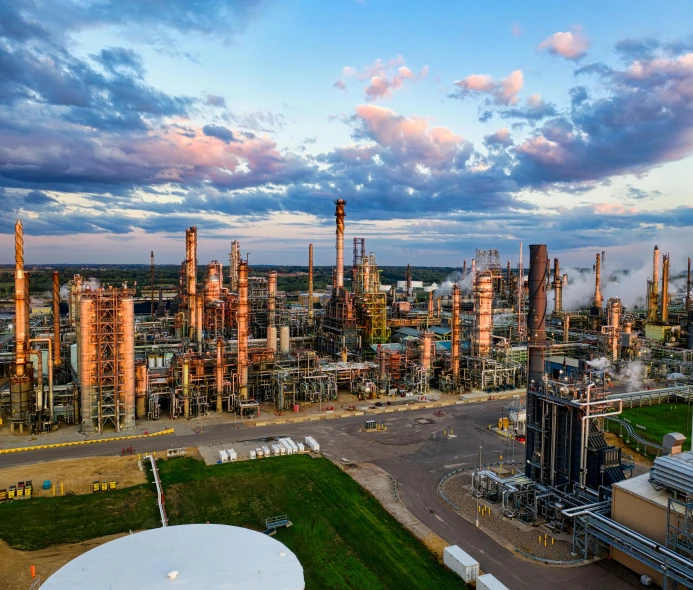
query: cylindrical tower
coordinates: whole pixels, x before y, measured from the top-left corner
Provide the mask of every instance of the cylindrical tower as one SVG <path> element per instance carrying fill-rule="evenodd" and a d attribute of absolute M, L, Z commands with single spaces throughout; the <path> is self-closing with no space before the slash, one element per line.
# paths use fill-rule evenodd
<path fill-rule="evenodd" d="M 216 342 L 216 412 L 221 414 L 222 410 L 223 383 L 224 369 L 224 342 L 223 338 L 218 338 Z"/>
<path fill-rule="evenodd" d="M 136 398 L 135 393 L 135 353 L 134 346 L 135 338 L 134 315 L 134 299 L 130 296 L 123 296 L 119 302 L 119 319 L 122 323 L 122 340 L 119 344 L 123 349 L 122 360 L 123 364 L 122 381 L 122 387 L 119 402 L 123 404 L 120 420 L 120 429 L 131 429 L 135 427 Z"/>
<path fill-rule="evenodd" d="M 475 324 L 473 340 L 473 355 L 477 357 L 485 357 L 489 356 L 491 348 L 491 338 L 493 323 L 492 309 L 493 291 L 492 277 L 490 272 L 484 272 L 477 275 L 474 285 L 474 298 Z"/>
<path fill-rule="evenodd" d="M 59 272 L 54 270 L 53 275 L 53 321 L 54 325 L 53 346 L 53 355 L 54 353 L 53 363 L 56 368 L 60 367 L 61 362 L 60 347 L 60 285 Z"/>
<path fill-rule="evenodd" d="M 527 324 L 529 340 L 528 388 L 539 387 L 544 373 L 544 348 L 546 337 L 545 327 L 546 321 L 547 296 L 546 291 L 546 263 L 548 256 L 546 245 L 530 245 L 530 270 L 528 283 L 529 289 L 529 304 Z"/>
<path fill-rule="evenodd" d="M 148 386 L 148 373 L 146 363 L 142 361 L 137 361 L 135 365 L 135 385 L 136 407 L 136 419 L 145 419 L 147 414 L 146 407 L 146 398 Z"/>
<path fill-rule="evenodd" d="M 431 366 L 431 358 L 432 338 L 432 334 L 428 332 L 424 332 L 420 339 L 420 363 L 425 370 L 430 372 Z"/>
<path fill-rule="evenodd" d="M 189 418 L 189 409 L 190 405 L 189 392 L 189 372 L 190 360 L 188 356 L 183 357 L 182 374 L 182 387 L 183 403 L 184 409 L 183 414 L 185 418 Z"/>
<path fill-rule="evenodd" d="M 432 289 L 430 292 L 429 290 L 428 301 L 428 318 L 431 319 L 434 317 L 434 292 Z"/>
<path fill-rule="evenodd" d="M 309 266 L 308 273 L 309 271 L 308 282 L 308 318 L 311 323 L 314 317 L 313 302 L 313 245 L 312 242 L 309 246 Z"/>
<path fill-rule="evenodd" d="M 238 288 L 238 267 L 240 260 L 240 248 L 238 240 L 234 240 L 231 245 L 230 262 L 230 291 L 236 293 Z"/>
<path fill-rule="evenodd" d="M 607 319 L 609 327 L 609 334 L 608 347 L 611 360 L 617 360 L 618 356 L 620 333 L 620 320 L 622 308 L 621 300 L 617 298 L 610 298 L 607 303 Z"/>
<path fill-rule="evenodd" d="M 281 326 L 280 331 L 280 353 L 284 355 L 289 354 L 290 350 L 290 333 L 289 326 Z"/>
<path fill-rule="evenodd" d="M 668 323 L 668 299 L 670 260 L 669 254 L 663 256 L 662 284 L 661 297 L 661 322 Z"/>
<path fill-rule="evenodd" d="M 560 264 L 558 258 L 554 258 L 554 278 L 553 282 L 554 296 L 554 309 L 555 313 L 562 313 L 562 291 L 563 283 L 560 272 Z"/>
<path fill-rule="evenodd" d="M 594 307 L 601 308 L 603 304 L 603 301 L 601 289 L 601 263 L 600 254 L 598 253 L 596 254 L 595 277 L 595 286 L 594 299 L 593 303 Z"/>
<path fill-rule="evenodd" d="M 335 215 L 336 219 L 336 281 L 335 288 L 339 289 L 343 288 L 344 244 L 344 225 L 346 200 L 340 199 L 335 201 L 336 209 Z"/>
<path fill-rule="evenodd" d="M 92 359 L 96 361 L 96 345 L 93 338 L 94 314 L 94 300 L 90 297 L 81 297 L 79 302 L 80 308 L 79 315 L 80 321 L 78 347 L 79 363 L 78 367 L 81 395 L 80 406 L 81 412 L 82 432 L 86 434 L 93 432 L 94 428 L 93 416 L 95 396 L 94 387 L 95 374 L 92 370 Z"/>
<path fill-rule="evenodd" d="M 248 332 L 249 328 L 248 305 L 248 266 L 246 261 L 240 261 L 239 266 L 238 297 L 237 323 L 238 327 L 238 363 L 239 391 L 239 396 L 242 401 L 248 399 Z"/>
<path fill-rule="evenodd" d="M 454 283 L 452 290 L 452 304 L 451 327 L 451 365 L 453 381 L 453 385 L 457 387 L 459 383 L 459 374 L 460 364 L 459 360 L 460 348 L 460 289 L 458 285 Z"/>
<path fill-rule="evenodd" d="M 463 262 L 462 277 L 463 282 L 466 277 L 467 273 L 467 262 L 465 258 Z"/>

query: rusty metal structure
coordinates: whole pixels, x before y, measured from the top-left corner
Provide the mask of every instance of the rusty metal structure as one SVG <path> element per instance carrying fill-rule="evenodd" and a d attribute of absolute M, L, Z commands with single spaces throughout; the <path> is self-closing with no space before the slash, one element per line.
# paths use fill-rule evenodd
<path fill-rule="evenodd" d="M 493 326 L 493 314 L 492 310 L 493 296 L 493 278 L 490 271 L 483 271 L 477 275 L 474 285 L 474 304 L 475 322 L 472 346 L 472 355 L 478 357 L 489 357 L 491 350 L 491 338 Z"/>
<path fill-rule="evenodd" d="M 53 312 L 53 355 L 54 353 L 53 364 L 57 368 L 61 367 L 61 357 L 60 348 L 61 344 L 60 333 L 60 280 L 58 271 L 54 271 L 52 276 L 53 278 L 52 284 L 53 290 L 52 294 Z"/>
<path fill-rule="evenodd" d="M 134 346 L 135 337 L 134 320 L 134 301 L 130 292 L 126 290 L 109 288 L 82 292 L 80 297 L 79 366 L 79 377 L 81 393 L 82 432 L 88 434 L 94 432 L 102 433 L 107 427 L 112 427 L 117 432 L 135 427 L 135 369 Z"/>

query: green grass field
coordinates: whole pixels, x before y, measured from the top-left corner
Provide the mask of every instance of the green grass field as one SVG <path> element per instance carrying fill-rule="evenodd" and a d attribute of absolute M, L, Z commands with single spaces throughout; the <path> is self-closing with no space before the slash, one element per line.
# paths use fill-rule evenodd
<path fill-rule="evenodd" d="M 432 553 L 383 509 L 379 502 L 328 460 L 302 455 L 210 466 L 191 458 L 160 461 L 159 468 L 165 493 L 167 514 L 171 525 L 210 522 L 263 530 L 265 518 L 287 514 L 293 523 L 293 527 L 279 530 L 275 538 L 287 545 L 303 564 L 307 589 L 352 589 L 464 588 L 459 577 L 440 564 Z M 71 543 L 104 535 L 160 526 L 153 485 L 144 485 L 107 493 L 59 498 L 37 498 L 0 505 L 0 537 L 17 549 L 37 549 L 60 543 Z"/>
<path fill-rule="evenodd" d="M 34 498 L 0 504 L 0 537 L 16 549 L 35 550 L 62 543 L 73 543 L 101 536 L 156 527 L 160 523 L 155 490 L 147 484 L 98 494 L 47 498 Z"/>
<path fill-rule="evenodd" d="M 261 530 L 267 517 L 287 514 L 293 523 L 293 527 L 279 530 L 275 538 L 286 544 L 298 557 L 304 568 L 307 589 L 459 588 L 463 585 L 457 576 L 439 564 L 433 554 L 387 513 L 377 501 L 345 473 L 324 458 L 314 459 L 304 455 L 227 464 L 208 467 L 199 461 L 184 459 L 161 462 L 160 471 L 166 495 L 167 512 L 171 524 L 210 522 L 236 525 Z"/>
<path fill-rule="evenodd" d="M 688 437 L 684 445 L 684 450 L 691 450 L 691 421 L 693 417 L 693 407 L 689 407 L 688 404 L 678 403 L 680 404 L 660 404 L 629 409 L 625 408 L 620 418 L 629 420 L 634 429 L 640 436 L 657 444 L 661 444 L 664 435 L 671 432 L 678 432 Z M 613 432 L 619 432 L 618 427 L 612 423 L 608 428 Z M 636 424 L 645 426 L 645 430 L 636 428 Z"/>

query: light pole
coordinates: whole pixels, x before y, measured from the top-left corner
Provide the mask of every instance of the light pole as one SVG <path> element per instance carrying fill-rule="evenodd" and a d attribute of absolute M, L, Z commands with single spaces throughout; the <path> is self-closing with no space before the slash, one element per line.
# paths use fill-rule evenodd
<path fill-rule="evenodd" d="M 479 528 L 479 499 L 480 489 L 476 491 L 476 509 L 477 507 L 476 516 L 476 527 Z M 480 474 L 481 470 L 482 454 L 482 446 L 479 446 L 479 452 L 478 475 L 478 480 L 479 488 L 481 487 Z"/>

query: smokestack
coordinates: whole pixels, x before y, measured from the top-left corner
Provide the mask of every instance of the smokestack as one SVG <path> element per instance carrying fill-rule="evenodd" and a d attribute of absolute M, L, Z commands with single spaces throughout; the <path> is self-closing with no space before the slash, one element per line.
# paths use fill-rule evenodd
<path fill-rule="evenodd" d="M 659 290 L 659 250 L 657 245 L 655 245 L 653 253 L 653 286 L 652 290 L 654 298 L 654 303 L 656 310 L 659 306 L 658 298 Z"/>
<path fill-rule="evenodd" d="M 434 309 L 433 296 L 434 294 L 432 289 L 430 292 L 429 290 L 428 305 L 428 318 L 431 319 L 434 317 Z"/>
<path fill-rule="evenodd" d="M 554 294 L 554 309 L 555 313 L 562 313 L 562 288 L 563 284 L 560 272 L 560 264 L 558 258 L 554 258 L 554 278 L 553 282 Z"/>
<path fill-rule="evenodd" d="M 473 355 L 477 357 L 489 357 L 491 348 L 493 286 L 491 272 L 482 272 L 476 278 L 474 285 L 474 300 L 475 322 L 473 341 Z"/>
<path fill-rule="evenodd" d="M 601 290 L 601 261 L 599 252 L 596 256 L 595 275 L 595 287 L 594 300 L 593 305 L 600 308 L 602 307 L 603 301 Z"/>
<path fill-rule="evenodd" d="M 155 302 L 154 279 L 154 253 L 155 252 L 151 251 L 150 258 L 150 269 L 151 291 L 151 318 L 153 322 L 155 315 Z"/>
<path fill-rule="evenodd" d="M 687 282 L 686 293 L 685 306 L 686 312 L 691 312 L 691 259 L 689 256 L 688 258 Z"/>
<path fill-rule="evenodd" d="M 343 199 L 335 200 L 336 210 L 335 214 L 336 220 L 336 281 L 335 288 L 338 290 L 344 287 L 343 280 L 344 254 L 343 250 L 344 246 L 344 225 L 345 213 L 344 209 L 347 202 Z"/>
<path fill-rule="evenodd" d="M 313 245 L 312 242 L 309 246 L 309 266 L 308 289 L 308 317 L 311 323 L 314 317 L 313 304 Z"/>
<path fill-rule="evenodd" d="M 620 332 L 621 300 L 617 298 L 610 298 L 607 303 L 607 324 L 611 327 L 609 333 L 607 347 L 610 353 L 612 361 L 618 359 L 618 352 Z"/>
<path fill-rule="evenodd" d="M 53 363 L 56 368 L 60 367 L 61 362 L 60 353 L 60 286 L 59 271 L 53 271 L 53 309 L 54 331 L 54 335 L 53 352 L 54 356 Z"/>
<path fill-rule="evenodd" d="M 512 278 L 511 269 L 511 265 L 510 260 L 507 261 L 506 280 L 506 295 L 509 301 L 511 298 L 511 276 Z"/>
<path fill-rule="evenodd" d="M 411 297 L 413 294 L 412 280 L 411 265 L 409 264 L 407 265 L 406 276 L 406 291 L 407 297 Z"/>
<path fill-rule="evenodd" d="M 670 259 L 670 255 L 666 254 L 663 258 L 662 286 L 661 297 L 661 321 L 664 323 L 668 323 L 668 299 L 669 277 Z"/>
<path fill-rule="evenodd" d="M 529 306 L 527 318 L 527 325 L 529 334 L 528 351 L 528 363 L 527 398 L 526 402 L 528 426 L 539 422 L 541 418 L 542 404 L 533 391 L 540 388 L 543 378 L 545 366 L 546 320 L 547 295 L 546 290 L 546 265 L 548 258 L 547 245 L 530 245 L 529 296 Z M 525 474 L 529 477 L 543 482 L 545 475 L 543 467 L 544 463 L 543 448 L 541 441 L 541 434 L 528 427 L 526 435 L 526 457 L 527 461 Z"/>
<path fill-rule="evenodd" d="M 458 285 L 454 283 L 452 290 L 452 306 L 451 329 L 451 362 L 453 382 L 453 386 L 457 387 L 459 383 L 459 371 L 460 365 L 459 361 L 460 343 L 460 320 L 459 316 L 460 308 L 460 289 Z"/>
<path fill-rule="evenodd" d="M 528 382 L 529 386 L 539 387 L 544 373 L 544 347 L 546 338 L 545 327 L 547 300 L 545 285 L 546 262 L 548 258 L 547 247 L 543 245 L 530 245 L 529 301 L 529 306 L 527 323 L 529 334 L 529 355 Z"/>
<path fill-rule="evenodd" d="M 605 251 L 602 251 L 601 254 L 601 263 L 603 268 L 605 268 Z"/>
<path fill-rule="evenodd" d="M 246 261 L 241 260 L 239 264 L 238 283 L 238 309 L 237 313 L 238 335 L 238 360 L 239 394 L 240 400 L 246 400 L 248 396 L 248 325 L 249 321 L 248 314 L 248 266 Z"/>
<path fill-rule="evenodd" d="M 466 278 L 467 272 L 467 262 L 465 258 L 463 264 L 462 276 L 462 280 L 464 280 Z"/>
<path fill-rule="evenodd" d="M 471 264 L 471 268 L 472 280 L 474 280 L 476 276 L 476 260 L 474 259 L 472 259 Z"/>

